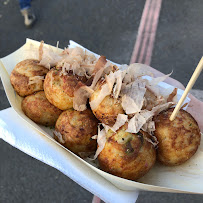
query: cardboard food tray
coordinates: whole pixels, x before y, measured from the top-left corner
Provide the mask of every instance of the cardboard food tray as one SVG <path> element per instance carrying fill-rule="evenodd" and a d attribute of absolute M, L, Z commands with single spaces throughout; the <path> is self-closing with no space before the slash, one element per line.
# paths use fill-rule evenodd
<path fill-rule="evenodd" d="M 30 58 L 38 59 L 38 50 L 40 42 L 28 39 L 27 39 L 25 44 L 15 52 L 5 57 L 0 60 L 0 73 L 4 88 L 9 101 L 14 110 L 18 113 L 18 115 L 26 121 L 28 125 L 30 125 L 37 130 L 41 134 L 46 136 L 50 139 L 57 145 L 65 149 L 67 153 L 71 153 L 75 158 L 75 160 L 80 160 L 82 164 L 86 165 L 117 187 L 122 190 L 127 190 L 131 191 L 138 190 L 143 190 L 163 192 L 195 193 L 203 194 L 203 141 L 198 150 L 194 156 L 188 161 L 184 164 L 174 167 L 169 167 L 163 166 L 158 163 L 142 178 L 138 182 L 132 181 L 126 179 L 120 178 L 102 171 L 79 157 L 74 154 L 54 140 L 52 136 L 54 134 L 50 128 L 38 125 L 28 118 L 23 112 L 21 108 L 21 104 L 22 98 L 16 94 L 10 82 L 10 76 L 11 72 L 17 63 L 25 59 Z M 59 52 L 62 50 L 60 49 L 46 44 L 44 45 L 50 48 L 55 52 Z M 163 82 L 158 85 L 165 88 L 172 88 L 172 86 Z M 85 48 L 78 44 L 70 40 L 70 47 L 81 46 L 84 50 Z M 179 100 L 183 92 L 182 90 L 178 89 L 178 98 Z M 74 166 L 75 162 L 73 160 L 70 164 Z M 188 97 L 185 102 L 189 101 Z M 93 53 L 97 56 L 99 55 Z"/>

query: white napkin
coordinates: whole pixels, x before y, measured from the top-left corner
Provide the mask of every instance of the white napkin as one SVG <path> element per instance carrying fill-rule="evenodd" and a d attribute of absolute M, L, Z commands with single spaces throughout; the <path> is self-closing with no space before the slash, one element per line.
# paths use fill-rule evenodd
<path fill-rule="evenodd" d="M 100 198 L 101 199 L 106 202 L 114 203 L 126 203 L 124 202 L 132 203 L 136 202 L 139 192 L 137 191 L 124 191 L 117 188 L 108 181 L 99 175 L 90 168 L 81 163 L 80 161 L 75 159 L 75 157 L 64 149 L 57 145 L 46 137 L 40 134 L 23 120 L 12 108 L 8 108 L 8 109 L 0 111 L 0 136 L 3 140 L 27 154 L 57 169 L 66 175 L 84 188 Z M 79 169 L 83 166 L 83 170 Z M 70 162 L 75 164 L 69 164 Z M 74 159 L 74 162 L 71 161 Z"/>

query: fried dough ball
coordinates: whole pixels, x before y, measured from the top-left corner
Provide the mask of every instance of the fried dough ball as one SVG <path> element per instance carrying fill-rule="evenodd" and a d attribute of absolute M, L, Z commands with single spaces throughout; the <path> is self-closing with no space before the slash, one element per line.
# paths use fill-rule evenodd
<path fill-rule="evenodd" d="M 174 109 L 175 108 L 171 108 L 162 112 L 154 119 L 156 128 L 155 132 L 155 136 L 156 136 L 159 142 L 157 152 L 158 159 L 162 164 L 170 166 L 174 166 L 179 165 L 185 162 L 193 156 L 197 150 L 199 145 L 200 145 L 200 141 L 201 137 L 200 130 L 197 123 L 193 117 L 187 112 L 181 109 L 176 116 L 175 120 L 171 121 L 169 119 Z"/>
<path fill-rule="evenodd" d="M 50 103 L 45 96 L 45 95 L 44 91 L 40 91 L 36 93 L 35 93 L 24 98 L 21 104 L 23 112 L 32 120 L 37 123 L 46 126 L 54 126 L 59 116 L 62 112 L 62 111 Z"/>
<path fill-rule="evenodd" d="M 48 69 L 43 66 L 39 65 L 39 61 L 38 60 L 28 59 L 20 62 L 16 65 L 11 73 L 10 77 L 10 81 L 14 89 L 17 93 L 19 95 L 23 97 L 29 95 L 33 94 L 33 93 L 38 91 L 43 90 L 43 80 L 45 75 L 47 74 L 48 70 Z M 38 76 L 42 76 L 41 78 Z"/>
<path fill-rule="evenodd" d="M 136 180 L 140 178 L 146 174 L 150 170 L 154 164 L 156 160 L 156 152 L 154 146 L 147 140 L 150 139 L 149 135 L 145 132 L 141 131 L 137 134 L 133 134 L 125 131 L 127 127 L 126 124 L 115 133 L 113 131 L 109 130 L 107 134 L 107 140 L 104 148 L 101 152 L 98 157 L 99 164 L 101 169 L 111 174 L 124 178 L 132 180 Z"/>
<path fill-rule="evenodd" d="M 121 100 L 120 98 L 116 99 L 114 98 L 110 95 L 109 95 L 107 96 L 106 96 L 96 109 L 92 110 L 97 119 L 99 120 L 103 123 L 107 125 L 112 126 L 115 124 L 118 114 L 124 114 L 124 111 L 121 104 Z M 104 83 L 104 81 L 101 81 L 96 85 L 94 93 L 92 94 L 90 98 L 90 102 L 94 100 L 99 94 Z"/>
<path fill-rule="evenodd" d="M 44 83 L 44 88 L 45 94 L 50 103 L 51 103 L 58 108 L 62 110 L 66 110 L 73 107 L 73 102 L 74 92 L 77 85 L 79 81 L 85 82 L 87 78 L 74 75 L 71 73 L 66 75 L 62 75 L 61 70 L 55 69 L 51 69 L 46 76 Z"/>
<path fill-rule="evenodd" d="M 96 148 L 96 140 L 91 139 L 91 137 L 97 134 L 97 131 L 98 121 L 92 113 L 90 109 L 88 109 L 84 111 L 78 111 L 71 109 L 67 109 L 69 110 L 64 111 L 59 117 L 56 123 L 55 128 L 56 133 L 54 133 L 55 135 L 55 139 L 59 142 L 64 146 L 73 152 L 79 155 L 80 155 L 81 151 L 82 153 L 95 152 Z M 61 136 L 56 136 L 59 134 Z"/>

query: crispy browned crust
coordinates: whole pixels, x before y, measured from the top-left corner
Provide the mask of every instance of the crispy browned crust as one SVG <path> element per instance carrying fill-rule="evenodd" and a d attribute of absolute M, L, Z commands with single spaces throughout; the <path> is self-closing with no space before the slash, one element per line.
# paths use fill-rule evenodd
<path fill-rule="evenodd" d="M 114 133 L 110 130 L 107 134 L 108 137 L 104 148 L 98 157 L 99 164 L 101 169 L 111 174 L 124 178 L 132 180 L 136 180 L 140 178 L 146 174 L 150 170 L 154 164 L 156 160 L 156 152 L 154 147 L 152 144 L 145 140 L 145 137 L 149 138 L 149 136 L 146 132 L 139 133 L 140 135 L 130 133 L 126 132 L 124 126 L 116 132 L 118 133 Z M 117 142 L 118 140 L 124 138 L 124 143 Z M 127 140 L 125 143 L 125 138 Z"/>
<path fill-rule="evenodd" d="M 158 155 L 158 159 L 161 163 L 165 165 L 172 166 L 179 165 L 185 162 L 193 156 L 197 150 L 199 145 L 200 145 L 200 141 L 201 137 L 200 130 L 197 123 L 193 117 L 187 112 L 181 109 L 173 122 L 172 123 L 169 119 L 174 109 L 175 108 L 170 109 L 162 112 L 154 119 L 156 127 L 155 135 L 159 142 L 157 151 Z"/>
<path fill-rule="evenodd" d="M 120 98 L 116 99 L 114 98 L 110 95 L 109 95 L 105 97 L 98 107 L 98 108 L 93 110 L 93 112 L 97 119 L 101 121 L 103 123 L 107 125 L 112 126 L 115 124 L 118 114 L 123 114 L 124 112 L 124 111 L 121 104 L 121 100 Z M 104 81 L 100 81 L 97 85 L 95 89 L 95 91 L 91 96 L 90 101 L 94 100 L 97 96 L 98 94 L 101 90 L 102 86 L 104 83 Z"/>
<path fill-rule="evenodd" d="M 84 77 L 80 77 L 76 75 L 70 74 L 63 76 L 65 75 L 61 75 L 60 77 L 61 70 L 53 69 L 51 70 L 50 70 L 46 76 L 44 83 L 44 89 L 46 96 L 50 103 L 51 103 L 57 107 L 62 110 L 66 110 L 73 107 L 73 100 L 74 92 L 79 81 L 85 82 L 86 80 L 86 78 Z"/>
<path fill-rule="evenodd" d="M 62 111 L 57 108 L 50 103 L 46 98 L 43 90 L 32 95 L 30 95 L 24 98 L 21 104 L 23 112 L 32 120 L 38 124 L 44 125 L 47 126 L 54 126 L 59 116 L 62 112 Z"/>
<path fill-rule="evenodd" d="M 59 117 L 56 123 L 55 129 L 56 131 L 61 133 L 62 136 L 65 143 L 60 143 L 70 150 L 75 153 L 79 155 L 80 152 L 94 152 L 96 149 L 96 140 L 91 139 L 91 137 L 97 134 L 97 129 L 98 121 L 89 109 L 80 112 L 72 109 L 67 109 L 69 110 L 64 111 Z M 61 141 L 55 136 L 55 139 L 59 142 Z"/>
<path fill-rule="evenodd" d="M 97 118 L 99 120 L 103 123 L 107 125 L 112 126 L 115 124 L 118 114 L 123 114 L 124 112 L 124 111 L 121 105 L 121 102 L 118 98 L 117 100 L 112 97 L 109 95 L 110 96 L 106 96 L 102 102 L 100 103 L 99 107 L 95 110 L 93 110 L 93 112 Z"/>
<path fill-rule="evenodd" d="M 45 76 L 48 71 L 49 70 L 40 65 L 38 60 L 28 59 L 23 61 L 22 61 L 16 65 L 12 72 L 11 73 L 10 77 L 10 81 L 15 91 L 21 96 L 26 96 L 38 91 L 43 90 L 43 80 L 40 80 L 35 83 L 36 84 L 30 84 L 29 86 L 29 77 L 38 76 Z"/>

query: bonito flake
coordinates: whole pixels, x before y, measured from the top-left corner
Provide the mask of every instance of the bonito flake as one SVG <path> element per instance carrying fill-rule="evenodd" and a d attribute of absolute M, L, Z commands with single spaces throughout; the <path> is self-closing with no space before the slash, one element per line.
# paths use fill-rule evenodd
<path fill-rule="evenodd" d="M 109 76 L 105 75 L 106 83 L 103 85 L 99 94 L 94 100 L 90 102 L 90 105 L 92 110 L 97 109 L 97 108 L 101 102 L 102 102 L 105 97 L 111 94 L 113 86 L 115 81 L 115 77 L 113 72 L 112 72 L 108 75 Z"/>
<path fill-rule="evenodd" d="M 83 50 L 82 48 L 77 47 L 75 48 L 69 48 L 65 49 L 62 56 L 63 56 L 63 59 L 59 62 L 57 66 L 62 68 L 64 74 L 67 72 L 72 71 L 74 75 L 75 74 L 79 76 L 85 76 L 88 78 L 89 76 L 90 78 L 93 73 L 95 65 L 97 60 L 95 56 L 92 54 L 90 54 Z"/>
<path fill-rule="evenodd" d="M 129 64 L 127 71 L 127 76 L 130 75 L 133 81 L 134 80 L 137 78 L 144 76 L 147 76 L 145 75 L 153 77 L 153 73 L 150 70 L 149 66 L 148 66 L 144 64 L 135 63 L 130 65 Z"/>
<path fill-rule="evenodd" d="M 172 72 L 169 74 L 154 78 L 151 78 L 151 80 L 148 80 L 148 85 L 150 86 L 154 86 L 158 85 L 158 83 L 162 82 L 168 78 L 169 77 L 171 77 L 169 76 L 173 73 Z"/>
<path fill-rule="evenodd" d="M 116 122 L 113 126 L 114 127 L 110 128 L 111 130 L 115 132 L 121 127 L 128 121 L 128 116 L 124 114 L 118 114 Z"/>
<path fill-rule="evenodd" d="M 158 97 L 161 95 L 161 88 L 157 85 L 161 82 L 162 82 L 168 78 L 172 73 L 171 71 L 171 73 L 160 77 L 154 78 L 152 77 L 148 80 L 146 80 L 146 88 L 150 90 L 152 92 Z"/>
<path fill-rule="evenodd" d="M 116 83 L 113 89 L 113 96 L 116 100 L 117 99 L 120 93 L 122 85 L 122 81 L 125 75 L 125 72 L 120 70 L 119 70 L 114 73 L 115 77 L 115 81 L 116 79 L 115 83 Z"/>
<path fill-rule="evenodd" d="M 173 105 L 175 103 L 171 102 L 169 102 L 164 104 L 163 104 L 153 107 L 151 111 L 144 109 L 146 110 L 141 110 L 141 112 L 137 113 L 129 120 L 127 132 L 133 133 L 137 133 L 139 132 L 141 128 L 145 131 L 150 133 L 151 135 L 155 128 L 153 121 L 151 120 L 153 116 L 157 115 L 162 111 L 167 109 Z"/>
<path fill-rule="evenodd" d="M 136 113 L 130 120 L 128 124 L 128 129 L 125 131 L 132 133 L 138 133 L 144 124 L 148 122 L 148 120 L 154 116 L 154 113 L 151 111 L 146 110 L 142 110 L 140 113 Z"/>
<path fill-rule="evenodd" d="M 78 90 L 76 86 L 76 90 L 77 89 L 74 93 L 73 104 L 73 108 L 78 111 L 83 111 L 87 109 L 86 104 L 87 104 L 87 100 L 91 95 L 94 91 L 89 87 L 85 85 L 80 82 L 78 84 L 79 89 L 78 87 Z"/>
<path fill-rule="evenodd" d="M 80 47 L 72 48 L 66 48 L 63 52 L 59 53 L 54 52 L 51 47 L 47 47 L 49 48 L 43 46 L 43 42 L 41 42 L 39 49 L 39 58 L 40 62 L 39 64 L 44 66 L 49 69 L 52 67 L 56 66 L 63 69 L 62 70 L 61 74 L 66 76 L 67 72 L 71 71 L 79 76 L 91 76 L 93 73 L 95 64 L 96 64 L 97 59 L 94 55 L 89 53 L 85 51 L 81 48 Z"/>
<path fill-rule="evenodd" d="M 43 46 L 44 44 L 44 42 L 41 42 L 39 49 L 39 58 L 40 62 L 39 64 L 49 69 L 52 67 L 57 65 L 63 58 L 62 56 L 57 53 L 53 51 L 51 47 L 47 47 L 49 48 Z"/>
<path fill-rule="evenodd" d="M 148 132 L 151 136 L 155 130 L 155 123 L 156 122 L 152 121 L 152 117 L 150 120 L 143 125 L 141 129 L 146 132 Z"/>
<path fill-rule="evenodd" d="M 126 113 L 126 114 L 130 114 L 140 112 L 142 108 L 144 100 L 144 96 L 146 91 L 145 85 L 145 81 L 141 79 L 138 79 L 133 82 L 127 85 L 125 85 L 121 92 L 121 93 L 125 95 L 122 98 L 122 106 Z"/>
<path fill-rule="evenodd" d="M 105 146 L 106 140 L 106 132 L 104 127 L 101 131 L 100 129 L 100 125 L 99 124 L 98 129 L 97 142 L 98 146 L 95 154 L 93 159 L 95 160 L 98 156 Z"/>

